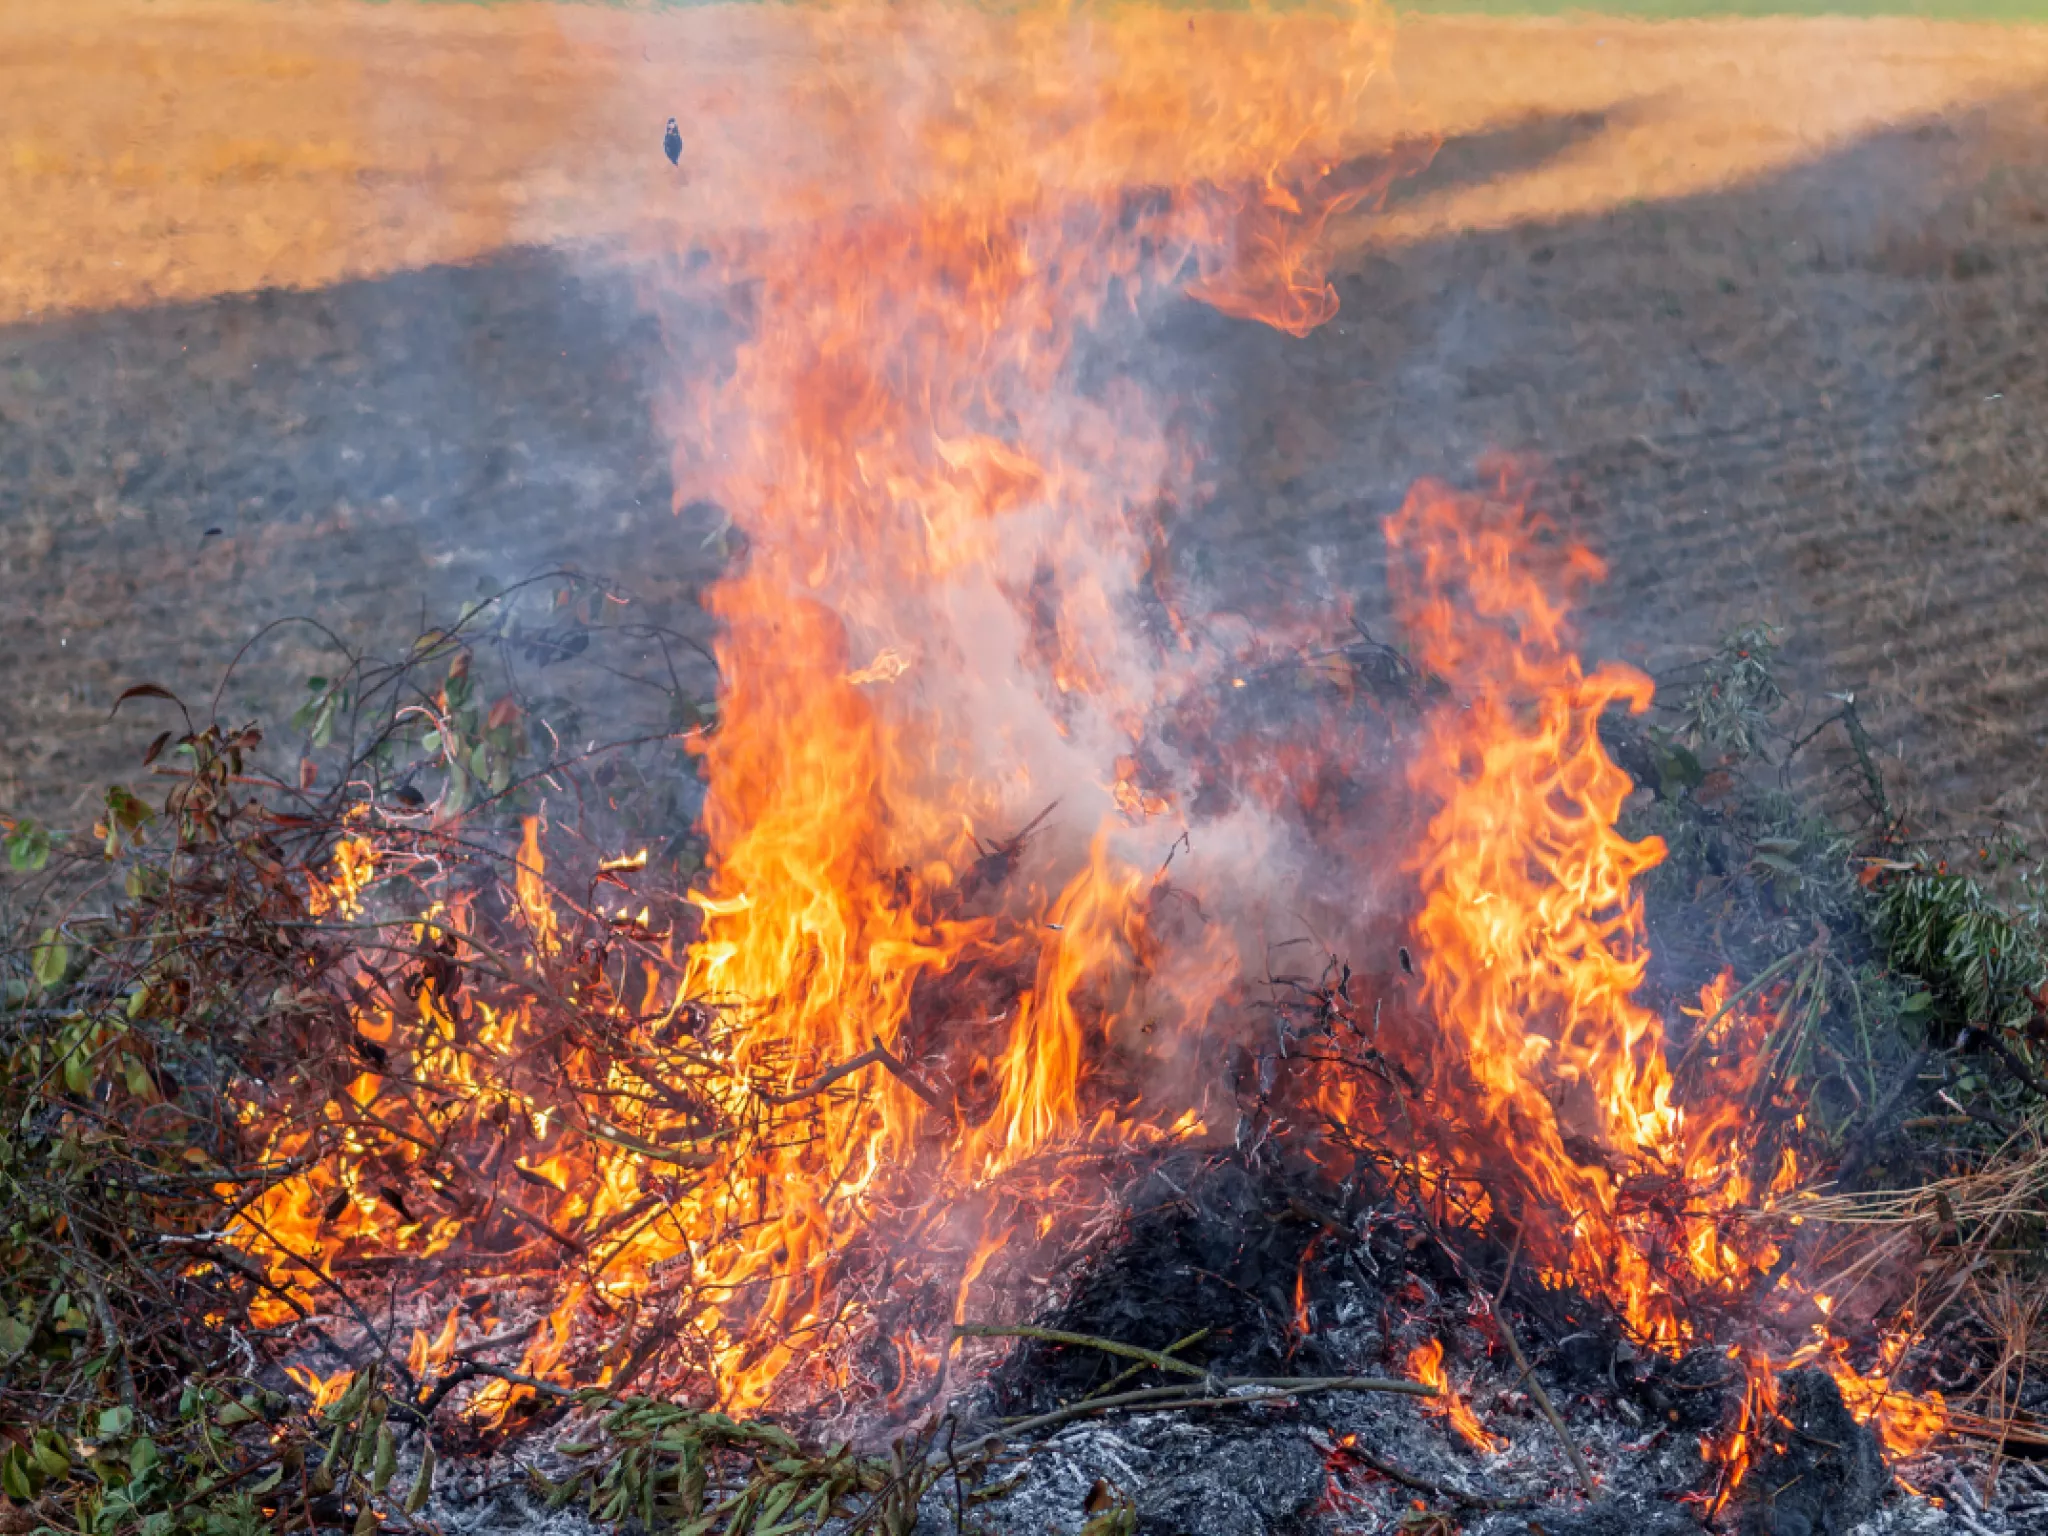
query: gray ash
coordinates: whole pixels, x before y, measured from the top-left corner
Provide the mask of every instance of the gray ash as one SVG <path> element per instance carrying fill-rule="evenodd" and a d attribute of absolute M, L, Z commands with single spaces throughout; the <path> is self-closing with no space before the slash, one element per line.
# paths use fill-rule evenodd
<path fill-rule="evenodd" d="M 1471 1536 L 1678 1536 L 1707 1522 L 1743 1536 L 1846 1536 L 1874 1519 L 1909 1530 L 1872 1434 L 1851 1419 L 1825 1373 L 1795 1370 L 1780 1379 L 1784 1420 L 1772 1428 L 1740 1489 L 1716 1509 L 1722 1471 L 1702 1451 L 1741 1422 L 1745 1375 L 1722 1348 L 1702 1347 L 1671 1361 L 1632 1348 L 1600 1307 L 1520 1281 L 1499 1308 L 1598 1481 L 1593 1499 L 1578 1488 L 1553 1429 L 1504 1347 L 1483 1271 L 1498 1275 L 1504 1257 L 1476 1238 L 1458 1255 L 1383 1192 L 1338 1183 L 1310 1168 L 1275 1169 L 1244 1158 L 1178 1154 L 1159 1163 L 1133 1189 L 1118 1240 L 1076 1260 L 1038 1326 L 1162 1350 L 1207 1329 L 1180 1357 L 1216 1376 L 1405 1375 L 1408 1351 L 1431 1338 L 1443 1341 L 1450 1379 L 1498 1443 L 1491 1451 L 1464 1445 L 1429 1405 L 1393 1395 L 1335 1392 L 1235 1409 L 1125 1410 L 1054 1427 L 1025 1459 L 1016 1483 L 980 1509 L 985 1532 L 1078 1532 L 1106 1487 L 1125 1499 L 1139 1536 L 1331 1536 L 1360 1531 L 1465 1531 Z M 1045 1412 L 1116 1384 L 1118 1392 L 1166 1382 L 1162 1372 L 1089 1348 L 1024 1339 L 958 1412 L 1016 1417 Z"/>

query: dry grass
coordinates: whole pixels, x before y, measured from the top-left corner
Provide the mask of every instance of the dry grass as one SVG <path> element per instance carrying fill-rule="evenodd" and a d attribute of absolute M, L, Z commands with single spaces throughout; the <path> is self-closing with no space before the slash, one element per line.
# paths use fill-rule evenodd
<path fill-rule="evenodd" d="M 484 256 L 513 242 L 619 241 L 672 218 L 724 217 L 756 196 L 762 171 L 792 151 L 753 110 L 785 69 L 806 67 L 804 34 L 776 7 L 724 6 L 656 13 L 590 6 L 249 3 L 235 0 L 14 0 L 0 20 L 0 96 L 8 101 L 0 189 L 12 226 L 0 269 L 0 319 L 339 281 Z M 1370 232 L 1375 243 L 1405 244 L 1450 230 L 1579 215 L 1768 176 L 1880 126 L 2011 93 L 2048 77 L 2048 33 L 1902 20 L 1647 22 L 1405 18 L 1383 101 L 1387 125 L 1457 136 L 1530 117 L 1607 113 L 1604 130 L 1545 165 L 1415 202 Z M 653 150 L 670 111 L 683 118 L 696 170 L 679 214 L 676 182 Z"/>

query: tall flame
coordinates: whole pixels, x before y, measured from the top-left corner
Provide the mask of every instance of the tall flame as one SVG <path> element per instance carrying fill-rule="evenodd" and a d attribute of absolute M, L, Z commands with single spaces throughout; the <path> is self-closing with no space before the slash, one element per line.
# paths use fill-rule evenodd
<path fill-rule="evenodd" d="M 1148 570 L 1143 511 L 1186 492 L 1191 464 L 1165 431 L 1166 410 L 1130 379 L 1084 386 L 1076 346 L 1174 285 L 1229 313 L 1301 334 L 1336 308 L 1314 260 L 1326 220 L 1386 184 L 1393 162 L 1346 168 L 1387 33 L 1375 10 L 1347 2 L 1288 15 L 1055 5 L 1002 13 L 933 4 L 795 12 L 813 58 L 779 102 L 794 142 L 832 145 L 820 175 L 774 186 L 759 216 L 805 218 L 728 254 L 730 277 L 750 284 L 752 327 L 720 384 L 690 393 L 677 416 L 679 495 L 714 497 L 748 538 L 747 558 L 709 597 L 722 624 L 720 729 L 704 746 L 713 873 L 687 989 L 738 1007 L 737 1064 L 776 1073 L 789 1089 L 876 1046 L 909 1061 L 948 1059 L 954 1083 L 987 1079 L 989 1105 L 951 1141 L 942 1176 L 972 1186 L 1072 1136 L 1083 1123 L 1084 1031 L 1119 1029 L 1114 1007 L 1085 1022 L 1074 999 L 1144 973 L 1149 876 L 1181 825 L 1166 797 L 1138 792 L 1129 766 L 1150 714 L 1197 674 L 1195 642 L 1163 650 L 1140 633 L 1131 610 Z M 746 1236 L 714 1246 L 707 1267 L 734 1294 L 760 1298 L 721 1317 L 738 1402 L 767 1392 L 774 1372 L 736 1364 L 821 1302 L 817 1288 L 875 1175 L 929 1155 L 935 1108 L 901 1073 L 824 1112 L 821 1134 L 746 1171 L 761 1207 L 730 1213 Z M 920 1021 L 916 998 L 971 958 L 1035 972 L 988 1042 L 957 1023 Z M 1148 993 L 1148 1007 L 1195 1021 L 1236 973 L 1213 929 Z M 1061 808 L 1009 879 L 980 880 L 990 845 L 1057 800 Z"/>
<path fill-rule="evenodd" d="M 1425 482 L 1389 522 L 1398 615 L 1424 664 L 1454 682 L 1456 700 L 1431 714 L 1407 774 L 1430 819 L 1410 861 L 1423 901 L 1413 926 L 1424 1008 L 1436 1031 L 1426 1051 L 1432 1093 L 1457 1117 L 1434 1141 L 1450 1176 L 1471 1181 L 1485 1206 L 1520 1230 L 1522 1251 L 1555 1278 L 1613 1301 L 1639 1340 L 1677 1344 L 1694 1324 L 1674 1281 L 1734 1290 L 1751 1281 L 1772 1253 L 1733 1253 L 1719 1220 L 1762 1192 L 1741 1161 L 1742 1094 L 1756 1065 L 1754 1052 L 1719 1051 L 1704 1059 L 1682 1107 L 1659 1016 L 1636 998 L 1648 957 L 1636 880 L 1665 855 L 1656 838 L 1630 843 L 1615 827 L 1633 782 L 1610 758 L 1597 732 L 1602 713 L 1617 706 L 1638 714 L 1651 703 L 1651 680 L 1621 665 L 1585 671 L 1565 632 L 1571 590 L 1603 574 L 1589 551 L 1554 540 L 1511 499 L 1464 496 Z M 1752 1012 L 1728 1024 L 1753 1040 L 1766 1019 Z M 1717 1014 L 1726 980 L 1709 987 L 1702 1010 Z"/>

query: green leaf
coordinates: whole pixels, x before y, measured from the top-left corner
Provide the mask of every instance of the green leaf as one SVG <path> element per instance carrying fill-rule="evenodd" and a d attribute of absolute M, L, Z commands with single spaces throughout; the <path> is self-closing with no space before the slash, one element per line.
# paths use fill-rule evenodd
<path fill-rule="evenodd" d="M 755 1518 L 759 1525 L 773 1527 L 793 1500 L 799 1486 L 794 1482 L 783 1482 L 769 1491 L 759 1507 Z"/>
<path fill-rule="evenodd" d="M 128 1454 L 128 1461 L 131 1472 L 139 1476 L 158 1464 L 159 1454 L 153 1440 L 145 1436 L 139 1438 L 133 1442 Z"/>
<path fill-rule="evenodd" d="M 366 1502 L 353 1523 L 352 1536 L 374 1536 L 381 1526 L 380 1518 L 374 1506 Z"/>
<path fill-rule="evenodd" d="M 3 841 L 8 866 L 16 872 L 27 873 L 38 871 L 46 865 L 51 849 L 51 840 L 47 830 L 34 821 L 24 819 L 16 823 Z"/>
<path fill-rule="evenodd" d="M 117 1405 L 104 1410 L 98 1415 L 97 1426 L 99 1436 L 103 1439 L 117 1438 L 126 1434 L 133 1424 L 133 1412 L 126 1405 Z"/>
<path fill-rule="evenodd" d="M 45 1475 L 53 1479 L 67 1475 L 71 1467 L 71 1458 L 67 1448 L 59 1435 L 50 1429 L 39 1429 L 34 1437 L 33 1456 L 36 1464 Z"/>
<path fill-rule="evenodd" d="M 376 1438 L 375 1452 L 371 1478 L 371 1487 L 374 1494 L 381 1496 L 388 1487 L 397 1469 L 394 1440 L 388 1422 L 379 1426 Z"/>
<path fill-rule="evenodd" d="M 245 1491 L 252 1495 L 262 1494 L 278 1486 L 285 1474 L 285 1468 L 280 1464 L 255 1483 L 247 1487 Z"/>
<path fill-rule="evenodd" d="M 418 1471 L 404 1503 L 405 1513 L 416 1514 L 424 1507 L 430 1495 L 435 1467 L 435 1453 L 431 1444 L 422 1435 L 421 1461 Z"/>
<path fill-rule="evenodd" d="M 338 1400 L 325 1410 L 323 1416 L 324 1422 L 330 1425 L 347 1426 L 360 1413 L 373 1388 L 372 1372 L 358 1371 L 353 1375 L 349 1385 Z M 338 1452 L 339 1438 L 328 1454 L 331 1461 Z"/>
<path fill-rule="evenodd" d="M 1695 753 L 1665 733 L 1653 731 L 1648 742 L 1651 765 L 1657 776 L 1657 793 L 1660 798 L 1673 799 L 1686 791 L 1699 787 L 1705 780 L 1705 772 Z"/>
<path fill-rule="evenodd" d="M 59 939 L 56 928 L 45 928 L 32 952 L 31 968 L 34 979 L 45 991 L 53 989 L 61 983 L 68 968 L 70 956 L 69 947 Z"/>
<path fill-rule="evenodd" d="M 0 1315 L 0 1356 L 11 1357 L 26 1350 L 32 1336 L 27 1325 L 14 1318 Z"/>
<path fill-rule="evenodd" d="M 4 1490 L 8 1497 L 18 1503 L 29 1503 L 35 1496 L 27 1460 L 19 1446 L 10 1446 L 4 1457 L 0 1457 L 0 1490 Z"/>
<path fill-rule="evenodd" d="M 1930 1011 L 1935 1003 L 1931 992 L 1921 991 L 1907 997 L 1900 1006 L 1901 1014 L 1910 1017 L 1917 1017 Z"/>
<path fill-rule="evenodd" d="M 92 1054 L 83 1038 L 74 1036 L 67 1039 L 62 1068 L 62 1074 L 66 1090 L 81 1097 L 89 1097 L 94 1087 L 94 1075 L 92 1069 Z"/>

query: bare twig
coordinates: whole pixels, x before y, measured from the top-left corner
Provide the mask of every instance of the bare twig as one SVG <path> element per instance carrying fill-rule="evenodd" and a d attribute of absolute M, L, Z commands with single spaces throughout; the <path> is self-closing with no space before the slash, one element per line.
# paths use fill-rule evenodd
<path fill-rule="evenodd" d="M 1527 1385 L 1533 1398 L 1556 1434 L 1585 1493 L 1590 1498 L 1596 1491 L 1595 1480 L 1580 1451 L 1524 1353 L 1505 1315 L 1497 1310 L 1492 1314 L 1501 1337 L 1518 1369 L 1521 1382 Z"/>
<path fill-rule="evenodd" d="M 1499 1511 L 1525 1506 L 1536 1501 L 1531 1499 L 1511 1500 L 1480 1495 L 1412 1473 L 1370 1451 L 1355 1440 L 1341 1447 L 1341 1453 L 1395 1482 L 1414 1490 L 1464 1507 Z"/>
<path fill-rule="evenodd" d="M 1431 1398 L 1441 1395 L 1435 1389 L 1416 1382 L 1364 1377 L 1298 1378 L 1275 1377 L 1223 1377 L 1196 1384 L 1143 1389 L 1114 1396 L 1089 1399 L 1010 1423 L 984 1437 L 979 1446 L 1005 1438 L 1022 1436 L 1075 1419 L 1126 1408 L 1146 1411 L 1206 1407 L 1248 1407 L 1333 1391 L 1373 1392 Z"/>
<path fill-rule="evenodd" d="M 877 1039 L 870 1049 L 824 1072 L 807 1086 L 784 1093 L 756 1092 L 765 1103 L 775 1106 L 786 1106 L 821 1093 L 845 1078 L 871 1065 L 881 1065 L 934 1110 L 943 1107 L 938 1094 Z"/>
<path fill-rule="evenodd" d="M 1149 1367 L 1151 1362 L 1139 1361 L 1118 1374 L 1088 1396 L 1092 1398 L 1104 1396 Z M 1204 1327 L 1170 1344 L 1160 1353 L 1170 1356 L 1175 1355 L 1206 1338 L 1211 1330 Z"/>
<path fill-rule="evenodd" d="M 1089 1335 L 1027 1325 L 996 1325 L 962 1324 L 952 1329 L 955 1337 L 1018 1338 L 1090 1348 L 1106 1353 L 1140 1361 L 1165 1371 L 1202 1381 L 1211 1380 L 1208 1372 L 1164 1353 Z"/>

